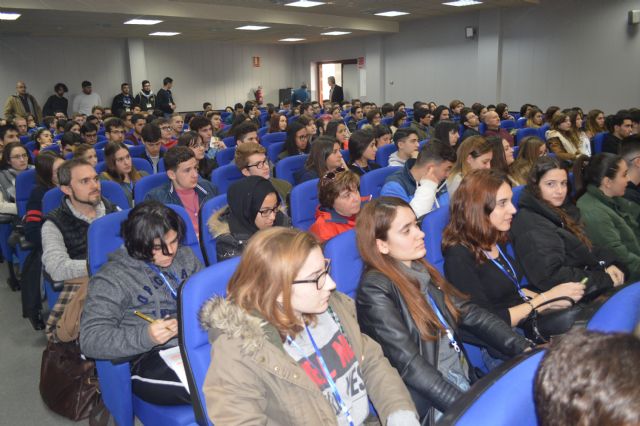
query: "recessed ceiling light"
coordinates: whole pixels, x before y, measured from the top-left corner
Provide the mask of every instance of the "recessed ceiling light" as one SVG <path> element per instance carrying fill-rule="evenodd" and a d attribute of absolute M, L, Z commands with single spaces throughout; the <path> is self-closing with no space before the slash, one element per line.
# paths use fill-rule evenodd
<path fill-rule="evenodd" d="M 443 2 L 443 5 L 453 6 L 457 7 L 470 6 L 475 5 L 482 4 L 482 1 L 472 0 L 457 0 L 455 1 L 447 2 Z"/>
<path fill-rule="evenodd" d="M 151 36 L 173 36 L 181 34 L 180 32 L 163 32 L 159 31 L 161 32 L 155 32 L 148 34 Z"/>
<path fill-rule="evenodd" d="M 331 31 L 329 32 L 320 33 L 322 34 L 320 35 L 336 36 L 351 34 L 351 32 L 341 31 Z"/>
<path fill-rule="evenodd" d="M 278 41 L 285 42 L 294 42 L 307 40 L 304 38 L 283 38 L 285 39 L 281 39 Z"/>
<path fill-rule="evenodd" d="M 407 15 L 410 13 L 398 11 L 388 11 L 386 12 L 375 13 L 374 15 L 388 17 L 393 17 Z"/>
<path fill-rule="evenodd" d="M 131 20 L 124 22 L 124 24 L 131 25 L 154 25 L 163 22 L 162 20 L 141 19 L 131 19 Z"/>
<path fill-rule="evenodd" d="M 17 20 L 21 15 L 20 13 L 2 12 L 0 12 L 0 20 Z"/>
<path fill-rule="evenodd" d="M 255 31 L 262 30 L 270 28 L 269 26 L 248 25 L 244 26 L 235 28 L 238 30 L 244 30 Z"/>
<path fill-rule="evenodd" d="M 285 6 L 289 6 L 306 8 L 323 5 L 325 2 L 314 1 L 308 0 L 301 0 L 297 1 L 285 4 Z"/>

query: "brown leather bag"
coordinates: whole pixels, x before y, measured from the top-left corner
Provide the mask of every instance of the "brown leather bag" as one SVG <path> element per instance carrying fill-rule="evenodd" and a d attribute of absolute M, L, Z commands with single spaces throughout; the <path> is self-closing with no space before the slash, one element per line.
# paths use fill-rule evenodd
<path fill-rule="evenodd" d="M 61 343 L 55 343 L 48 341 L 47 346 L 43 352 L 41 367 L 40 383 L 39 387 L 41 396 L 46 405 L 54 412 L 75 421 L 93 417 L 105 408 L 101 398 L 95 367 L 95 361 L 83 359 L 77 342 Z"/>
<path fill-rule="evenodd" d="M 87 294 L 89 278 L 87 277 L 77 278 L 64 283 L 71 283 L 79 286 L 72 298 L 64 308 L 62 315 L 56 324 L 56 338 L 62 342 L 71 342 L 77 340 L 79 336 L 80 324 L 80 320 Z"/>

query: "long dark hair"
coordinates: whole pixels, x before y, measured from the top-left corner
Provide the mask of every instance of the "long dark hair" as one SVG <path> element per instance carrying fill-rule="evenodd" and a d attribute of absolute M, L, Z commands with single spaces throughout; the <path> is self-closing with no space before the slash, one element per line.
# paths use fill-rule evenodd
<path fill-rule="evenodd" d="M 623 160 L 621 156 L 610 153 L 599 153 L 592 157 L 582 156 L 578 157 L 574 162 L 573 169 L 576 192 L 576 200 L 580 198 L 586 191 L 587 186 L 590 184 L 599 187 L 604 178 L 614 179 L 620 169 L 620 165 Z"/>
<path fill-rule="evenodd" d="M 287 128 L 287 134 L 283 150 L 287 152 L 291 156 L 299 154 L 299 149 L 296 144 L 296 134 L 301 130 L 306 130 L 306 126 L 296 120 L 292 121 Z M 306 148 L 304 151 L 305 153 L 309 153 L 311 147 L 308 141 Z"/>
<path fill-rule="evenodd" d="M 41 153 L 37 156 L 35 161 L 36 181 L 38 185 L 47 188 L 54 188 L 55 186 L 52 180 L 53 174 L 53 167 L 56 160 L 59 159 L 63 160 L 63 157 L 55 151 L 49 150 Z"/>
<path fill-rule="evenodd" d="M 419 282 L 405 274 L 402 270 L 399 261 L 388 254 L 383 254 L 378 250 L 376 240 L 387 240 L 389 231 L 399 208 L 411 209 L 408 203 L 398 198 L 392 197 L 381 197 L 368 202 L 358 216 L 356 222 L 356 228 L 357 246 L 367 271 L 372 270 L 378 271 L 390 280 L 399 291 L 423 340 L 433 341 L 437 339 L 438 331 L 445 331 L 421 290 Z M 464 296 L 446 281 L 438 271 L 424 259 L 413 260 L 425 267 L 431 279 L 443 292 L 447 309 L 457 323 L 460 313 L 451 300 L 452 295 L 457 297 L 464 298 Z"/>
<path fill-rule="evenodd" d="M 11 168 L 10 159 L 12 151 L 19 148 L 24 150 L 27 155 L 28 164 L 32 164 L 31 156 L 29 152 L 24 145 L 19 142 L 12 142 L 5 145 L 2 151 L 2 157 L 0 160 L 0 170 L 6 170 Z"/>
<path fill-rule="evenodd" d="M 575 220 L 561 208 L 554 206 L 543 198 L 540 189 L 540 182 L 546 173 L 552 170 L 558 169 L 564 171 L 568 175 L 567 170 L 563 168 L 560 162 L 556 157 L 546 156 L 539 158 L 533 166 L 529 174 L 526 185 L 524 190 L 533 195 L 533 196 L 559 216 L 564 227 L 575 236 L 591 250 L 592 244 L 579 223 Z M 568 186 L 568 191 L 571 189 Z"/>
<path fill-rule="evenodd" d="M 320 137 L 316 140 L 311 148 L 309 156 L 305 163 L 304 169 L 317 171 L 318 177 L 322 177 L 328 170 L 326 163 L 327 158 L 332 154 L 335 144 L 340 144 L 334 137 L 325 135 Z"/>
<path fill-rule="evenodd" d="M 505 173 L 491 169 L 472 170 L 465 176 L 452 198 L 450 206 L 451 220 L 443 232 L 442 245 L 443 250 L 458 244 L 466 248 L 474 254 L 477 263 L 482 263 L 486 259 L 482 250 L 489 250 L 492 245 L 507 242 L 508 233 L 499 231 L 492 225 L 489 216 L 496 206 L 496 197 L 499 189 L 504 183 L 511 185 Z"/>
<path fill-rule="evenodd" d="M 115 157 L 118 151 L 123 149 L 130 153 L 127 145 L 121 142 L 109 142 L 104 149 L 104 155 L 106 167 L 106 172 L 110 175 L 112 179 L 120 183 L 124 182 L 125 176 L 120 174 L 117 170 Z M 139 171 L 136 169 L 132 158 L 132 166 L 129 178 L 132 183 L 137 182 L 142 177 Z"/>

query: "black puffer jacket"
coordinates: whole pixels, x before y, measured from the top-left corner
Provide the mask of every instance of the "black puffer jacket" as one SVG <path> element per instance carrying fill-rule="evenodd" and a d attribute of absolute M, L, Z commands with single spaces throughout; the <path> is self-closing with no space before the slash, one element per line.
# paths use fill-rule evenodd
<path fill-rule="evenodd" d="M 591 293 L 612 287 L 613 282 L 604 269 L 613 259 L 603 251 L 591 250 L 564 226 L 558 214 L 524 188 L 519 201 L 519 210 L 513 221 L 510 234 L 516 256 L 526 275 L 529 285 L 544 292 L 559 284 L 569 282 L 578 282 L 588 276 L 587 292 Z M 565 209 L 574 219 L 578 217 L 579 211 L 571 205 Z"/>
<path fill-rule="evenodd" d="M 437 369 L 438 361 L 439 341 L 422 341 L 419 331 L 410 314 L 407 306 L 397 287 L 385 276 L 377 271 L 367 271 L 361 279 L 356 300 L 358 319 L 362 332 L 374 339 L 381 345 L 385 355 L 400 374 L 411 394 L 423 424 L 434 424 L 434 408 L 443 412 L 461 395 L 461 391 L 446 380 Z M 453 331 L 457 341 L 461 343 L 460 332 L 464 330 L 469 332 L 507 355 L 517 355 L 531 345 L 527 339 L 516 333 L 503 321 L 476 305 L 462 300 L 454 299 L 454 303 L 462 312 L 458 327 Z M 444 304 L 444 293 L 430 281 L 427 288 L 449 324 L 455 324 Z M 472 382 L 478 378 L 473 371 L 468 371 Z"/>

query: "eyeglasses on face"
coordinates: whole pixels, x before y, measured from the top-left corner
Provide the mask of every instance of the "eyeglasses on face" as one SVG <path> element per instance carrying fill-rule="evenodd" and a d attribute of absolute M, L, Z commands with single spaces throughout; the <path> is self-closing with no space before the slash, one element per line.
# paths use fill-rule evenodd
<path fill-rule="evenodd" d="M 321 290 L 324 286 L 326 282 L 326 278 L 330 271 L 331 263 L 331 259 L 324 259 L 325 265 L 324 269 L 315 279 L 301 280 L 296 280 L 291 284 L 306 284 L 315 283 L 318 290 Z"/>
<path fill-rule="evenodd" d="M 18 154 L 10 156 L 10 159 L 14 160 L 27 159 L 28 159 L 28 154 L 24 153 L 25 154 Z"/>
<path fill-rule="evenodd" d="M 245 167 L 248 168 L 255 167 L 258 169 L 262 169 L 266 166 L 268 165 L 268 161 L 266 158 L 265 160 L 259 161 L 253 164 L 249 164 Z"/>
<path fill-rule="evenodd" d="M 272 214 L 276 215 L 280 208 L 280 206 L 279 204 L 272 208 L 268 208 L 259 210 L 260 215 L 264 218 L 267 218 Z"/>

